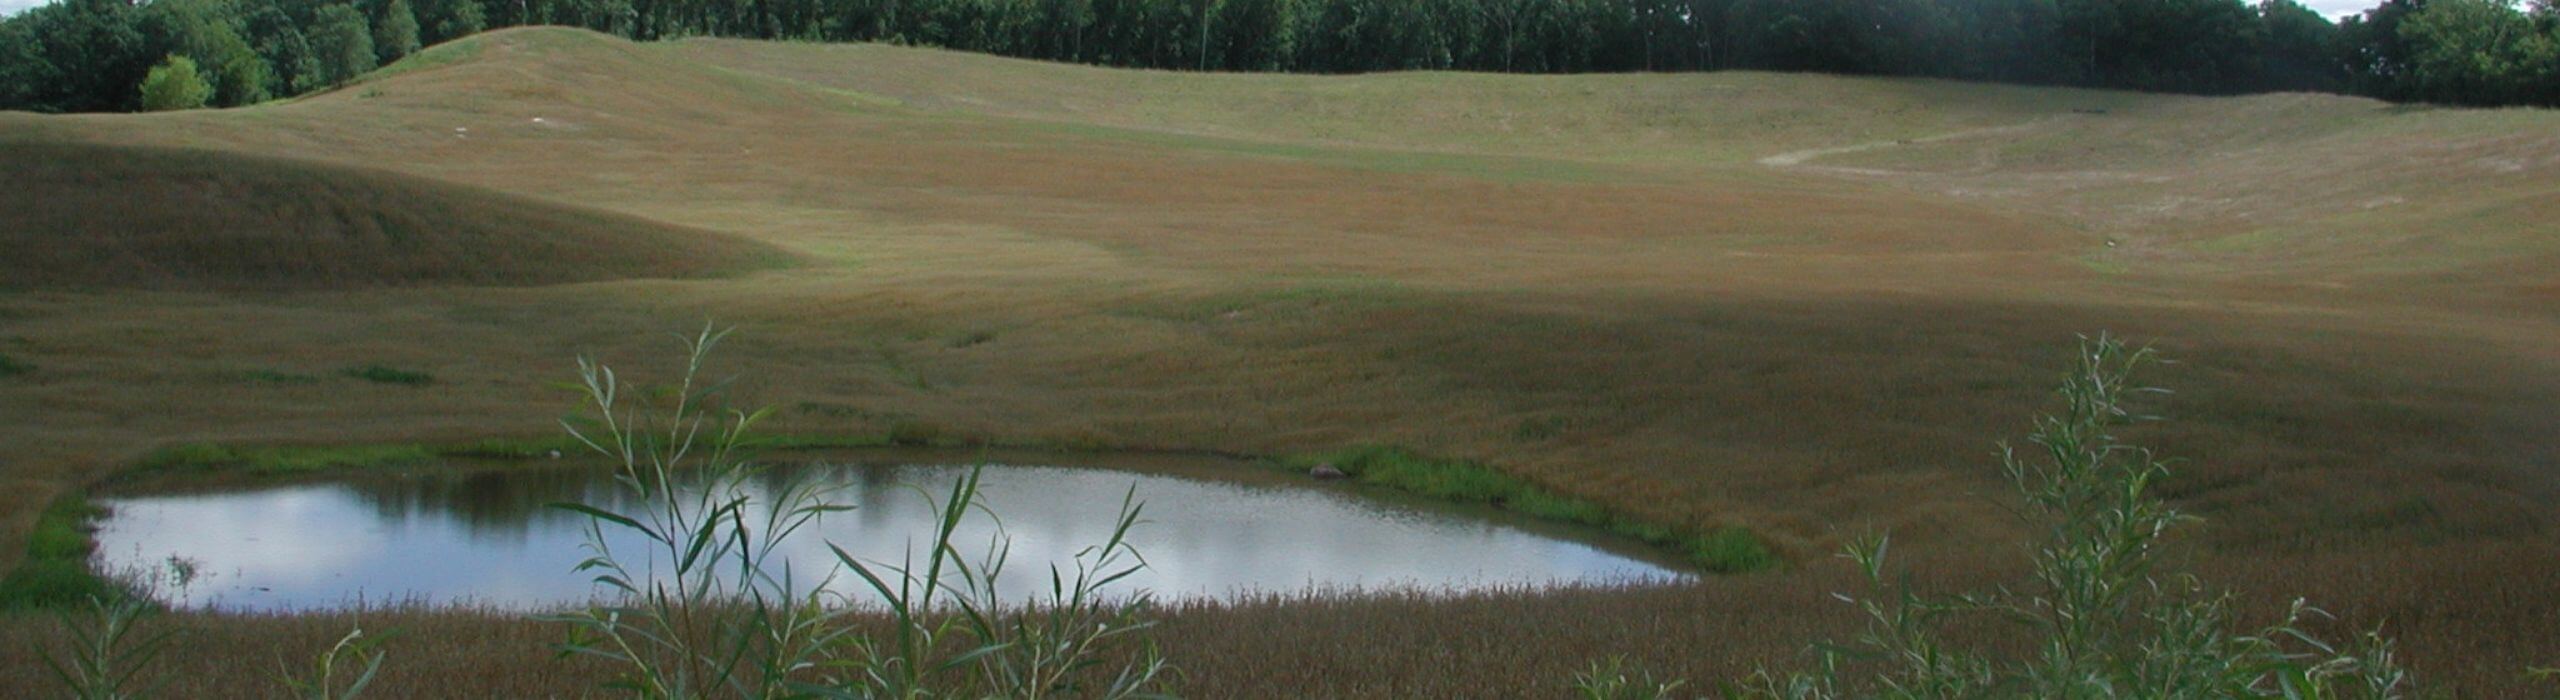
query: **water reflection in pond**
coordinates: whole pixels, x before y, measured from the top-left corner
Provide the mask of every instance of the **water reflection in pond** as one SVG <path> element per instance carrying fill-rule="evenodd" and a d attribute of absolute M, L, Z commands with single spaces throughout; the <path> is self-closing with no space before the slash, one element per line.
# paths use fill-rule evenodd
<path fill-rule="evenodd" d="M 587 600 L 598 594 L 588 576 L 570 570 L 581 558 L 585 517 L 542 507 L 567 500 L 627 509 L 627 497 L 601 472 L 556 469 L 424 474 L 227 492 L 129 496 L 100 500 L 111 512 L 98 535 L 100 559 L 107 567 L 149 569 L 177 556 L 194 564 L 201 576 L 172 602 L 244 610 L 290 610 L 388 601 L 471 602 L 521 609 Z M 1131 537 L 1149 568 L 1118 587 L 1169 596 L 1213 596 L 1325 586 L 1461 588 L 1676 577 L 1676 572 L 1634 556 L 1442 508 L 1380 502 L 1338 489 L 1089 469 L 997 465 L 985 473 L 982 501 L 1000 516 L 1013 553 L 1004 593 L 1018 600 L 1046 587 L 1049 563 L 1071 566 L 1077 551 L 1106 539 L 1122 497 L 1134 484 L 1147 521 Z M 831 562 L 828 541 L 867 559 L 892 561 L 930 533 L 931 501 L 915 487 L 938 494 L 965 474 L 965 467 L 828 464 L 774 470 L 757 478 L 758 497 L 793 479 L 842 486 L 838 500 L 856 506 L 783 545 L 798 570 Z M 995 521 L 980 514 L 968 520 L 956 542 L 980 549 L 996 531 Z M 638 551 L 639 539 L 616 537 L 617 551 Z"/>

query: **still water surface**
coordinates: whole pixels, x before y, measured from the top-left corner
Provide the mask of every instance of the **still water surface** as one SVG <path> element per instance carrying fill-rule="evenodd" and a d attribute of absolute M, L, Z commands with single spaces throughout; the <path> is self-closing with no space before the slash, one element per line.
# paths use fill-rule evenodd
<path fill-rule="evenodd" d="M 224 492 L 123 496 L 99 501 L 111 510 L 97 536 L 102 564 L 133 569 L 165 569 L 172 556 L 191 563 L 199 573 L 192 585 L 164 595 L 183 605 L 239 610 L 297 610 L 390 602 L 469 603 L 528 610 L 590 600 L 601 592 L 572 566 L 584 558 L 585 517 L 543 507 L 544 503 L 572 500 L 621 510 L 632 506 L 603 471 L 519 469 L 476 473 L 430 473 Z M 1072 570 L 1077 552 L 1106 539 L 1123 496 L 1134 485 L 1145 518 L 1131 538 L 1148 567 L 1113 590 L 1148 590 L 1163 598 L 1346 587 L 1455 589 L 1676 578 L 1682 574 L 1632 553 L 1449 508 L 1387 502 L 1289 477 L 1214 479 L 1113 470 L 1030 466 L 988 466 L 981 499 L 998 517 L 1012 550 L 1004 595 L 1017 601 L 1045 589 L 1052 562 Z M 829 541 L 867 560 L 894 562 L 931 531 L 932 500 L 967 472 L 960 466 L 816 464 L 772 471 L 750 487 L 756 499 L 798 479 L 841 488 L 835 500 L 856 506 L 785 542 L 781 548 L 799 576 L 831 562 Z M 1000 530 L 996 519 L 982 514 L 968 519 L 956 540 L 973 559 Z M 617 551 L 640 551 L 637 537 L 615 536 Z M 860 589 L 849 577 L 832 588 L 849 593 Z"/>

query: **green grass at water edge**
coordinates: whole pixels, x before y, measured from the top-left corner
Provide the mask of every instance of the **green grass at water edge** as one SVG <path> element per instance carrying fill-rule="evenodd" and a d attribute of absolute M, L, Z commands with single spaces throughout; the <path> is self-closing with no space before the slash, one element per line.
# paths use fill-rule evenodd
<path fill-rule="evenodd" d="M 339 469 L 407 466 L 432 461 L 443 454 L 428 447 L 410 444 L 335 446 L 232 446 L 198 443 L 162 449 L 146 457 L 137 465 L 136 473 L 147 474 L 196 471 L 231 471 L 256 475 L 304 474 Z"/>
<path fill-rule="evenodd" d="M 490 459 L 513 460 L 591 456 L 592 449 L 568 436 L 490 438 L 465 442 L 334 445 L 231 445 L 195 443 L 160 449 L 141 460 L 125 477 L 189 472 L 246 474 L 254 476 L 305 475 L 329 471 L 417 466 L 445 459 Z M 759 449 L 808 450 L 895 447 L 949 447 L 963 444 L 934 431 L 894 430 L 885 433 L 821 434 L 787 434 L 757 438 L 748 446 Z"/>
<path fill-rule="evenodd" d="M 0 611 L 62 609 L 84 604 L 93 598 L 110 598 L 129 593 L 96 573 L 89 563 L 95 547 L 92 522 L 106 514 L 104 509 L 89 502 L 83 495 L 71 494 L 58 499 L 40 514 L 34 530 L 30 533 L 24 559 L 0 581 Z"/>
<path fill-rule="evenodd" d="M 957 447 L 965 443 L 944 436 L 936 429 L 892 427 L 889 431 L 878 433 L 793 433 L 757 436 L 748 439 L 741 447 L 759 450 L 780 450 L 784 451 L 900 447 Z M 418 449 L 437 457 L 500 459 L 533 459 L 550 457 L 555 452 L 562 456 L 591 456 L 593 449 L 569 436 L 533 438 L 494 438 L 462 443 L 417 446 Z"/>
<path fill-rule="evenodd" d="M 1593 527 L 1676 553 L 1707 572 L 1740 573 L 1776 568 L 1781 561 L 1758 536 L 1740 527 L 1726 527 L 1700 531 L 1675 528 L 1626 517 L 1593 502 L 1557 494 L 1526 481 L 1473 462 L 1429 458 L 1401 448 L 1382 446 L 1361 446 L 1336 451 L 1286 458 L 1282 463 L 1298 470 L 1323 462 L 1336 466 L 1357 482 L 1448 501 L 1488 505 L 1550 521 Z"/>

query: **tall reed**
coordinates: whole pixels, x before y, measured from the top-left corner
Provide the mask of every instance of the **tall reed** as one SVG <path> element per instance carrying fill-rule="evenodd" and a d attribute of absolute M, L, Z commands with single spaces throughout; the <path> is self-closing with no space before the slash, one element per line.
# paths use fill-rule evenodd
<path fill-rule="evenodd" d="M 74 645 L 68 655 L 59 659 L 49 652 L 44 655 L 45 663 L 67 696 L 79 700 L 123 700 L 146 697 L 167 679 L 152 681 L 149 676 L 155 662 L 168 647 L 170 631 L 141 632 L 140 622 L 160 609 L 145 596 L 136 593 L 107 596 L 92 596 L 84 612 L 63 611 L 58 614 Z"/>
<path fill-rule="evenodd" d="M 1009 550 L 1000 527 L 986 554 L 972 561 L 954 541 L 963 518 L 988 511 L 977 500 L 982 472 L 974 469 L 935 505 L 934 537 L 896 565 L 868 562 L 829 543 L 835 560 L 811 566 L 781 558 L 782 543 L 830 514 L 852 509 L 832 502 L 836 489 L 787 479 L 759 499 L 747 487 L 758 471 L 738 451 L 764 412 L 715 409 L 725 384 L 703 380 L 704 362 L 728 332 L 708 326 L 687 340 L 687 360 L 679 380 L 662 395 L 673 403 L 653 411 L 639 404 L 614 369 L 592 360 L 579 361 L 590 414 L 562 423 L 581 444 L 618 462 L 617 484 L 638 504 L 622 511 L 574 502 L 554 506 L 587 517 L 587 559 L 578 564 L 615 598 L 611 602 L 544 618 L 571 626 L 563 653 L 606 659 L 623 670 L 615 686 L 652 699 L 735 698 L 1138 697 L 1152 694 L 1171 678 L 1170 666 L 1151 648 L 1126 650 L 1148 626 L 1146 595 L 1108 596 L 1106 589 L 1144 567 L 1125 536 L 1141 521 L 1134 491 L 1124 498 L 1111 537 L 1079 555 L 1072 573 L 1053 565 L 1046 598 L 1009 602 L 997 593 Z M 864 634 L 862 612 L 884 612 L 891 625 L 883 636 Z M 607 533 L 636 533 L 644 551 L 617 551 Z M 857 599 L 834 588 L 850 576 L 876 600 Z"/>
<path fill-rule="evenodd" d="M 379 675 L 387 654 L 378 647 L 389 638 L 389 634 L 368 636 L 358 626 L 314 657 L 307 672 L 297 674 L 290 671 L 281 672 L 278 678 L 292 697 L 298 700 L 357 700 Z"/>
<path fill-rule="evenodd" d="M 686 366 L 667 396 L 673 403 L 653 411 L 630 396 L 615 369 L 583 357 L 578 368 L 591 413 L 561 422 L 570 435 L 590 449 L 619 463 L 616 481 L 639 504 L 624 513 L 582 503 L 557 503 L 553 507 L 587 516 L 586 559 L 576 566 L 617 597 L 615 602 L 546 617 L 570 626 L 572 633 L 562 652 L 607 659 L 625 670 L 617 685 L 647 698 L 766 697 L 782 696 L 789 674 L 813 666 L 843 629 L 830 623 L 830 614 L 797 590 L 788 561 L 776 572 L 770 564 L 781 541 L 826 513 L 848 509 L 826 502 L 816 486 L 790 482 L 761 503 L 749 498 L 748 482 L 755 471 L 736 451 L 762 413 L 715 409 L 724 384 L 702 382 L 703 364 L 727 333 L 708 326 L 688 340 Z M 616 551 L 608 530 L 638 534 L 644 551 Z"/>

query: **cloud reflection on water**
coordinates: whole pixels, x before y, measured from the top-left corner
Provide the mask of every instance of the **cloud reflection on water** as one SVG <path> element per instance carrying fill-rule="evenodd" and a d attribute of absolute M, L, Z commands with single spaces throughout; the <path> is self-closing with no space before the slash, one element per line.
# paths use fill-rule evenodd
<path fill-rule="evenodd" d="M 564 499 L 627 508 L 626 498 L 597 473 L 551 471 L 444 475 L 292 486 L 258 491 L 120 498 L 104 501 L 114 511 L 98 535 L 101 555 L 113 565 L 152 566 L 174 554 L 199 562 L 207 576 L 189 591 L 189 601 L 225 608 L 263 610 L 340 606 L 363 600 L 472 601 L 517 609 L 582 601 L 597 593 L 587 576 L 570 571 L 580 559 L 584 519 L 542 509 L 541 504 Z M 1045 588 L 1050 563 L 1072 569 L 1075 554 L 1107 537 L 1122 495 L 1135 483 L 1147 520 L 1130 538 L 1151 567 L 1122 585 L 1167 596 L 1222 596 L 1247 591 L 1409 586 L 1462 588 L 1676 576 L 1668 569 L 1579 542 L 1550 538 L 1479 518 L 1366 500 L 1328 489 L 1260 486 L 1103 470 L 1038 467 L 989 467 L 981 498 L 1001 519 L 1013 553 L 1003 594 L 1022 600 Z M 842 499 L 858 506 L 783 544 L 783 554 L 803 574 L 831 561 L 827 540 L 869 560 L 896 562 L 910 542 L 929 535 L 932 500 L 965 473 L 961 467 L 827 465 L 775 471 L 752 485 L 758 499 L 794 479 L 820 479 L 843 488 Z M 966 520 L 955 541 L 974 551 L 998 531 L 992 518 L 978 514 Z M 614 532 L 617 552 L 645 552 L 638 537 Z M 854 594 L 858 583 L 845 578 L 834 589 Z"/>

